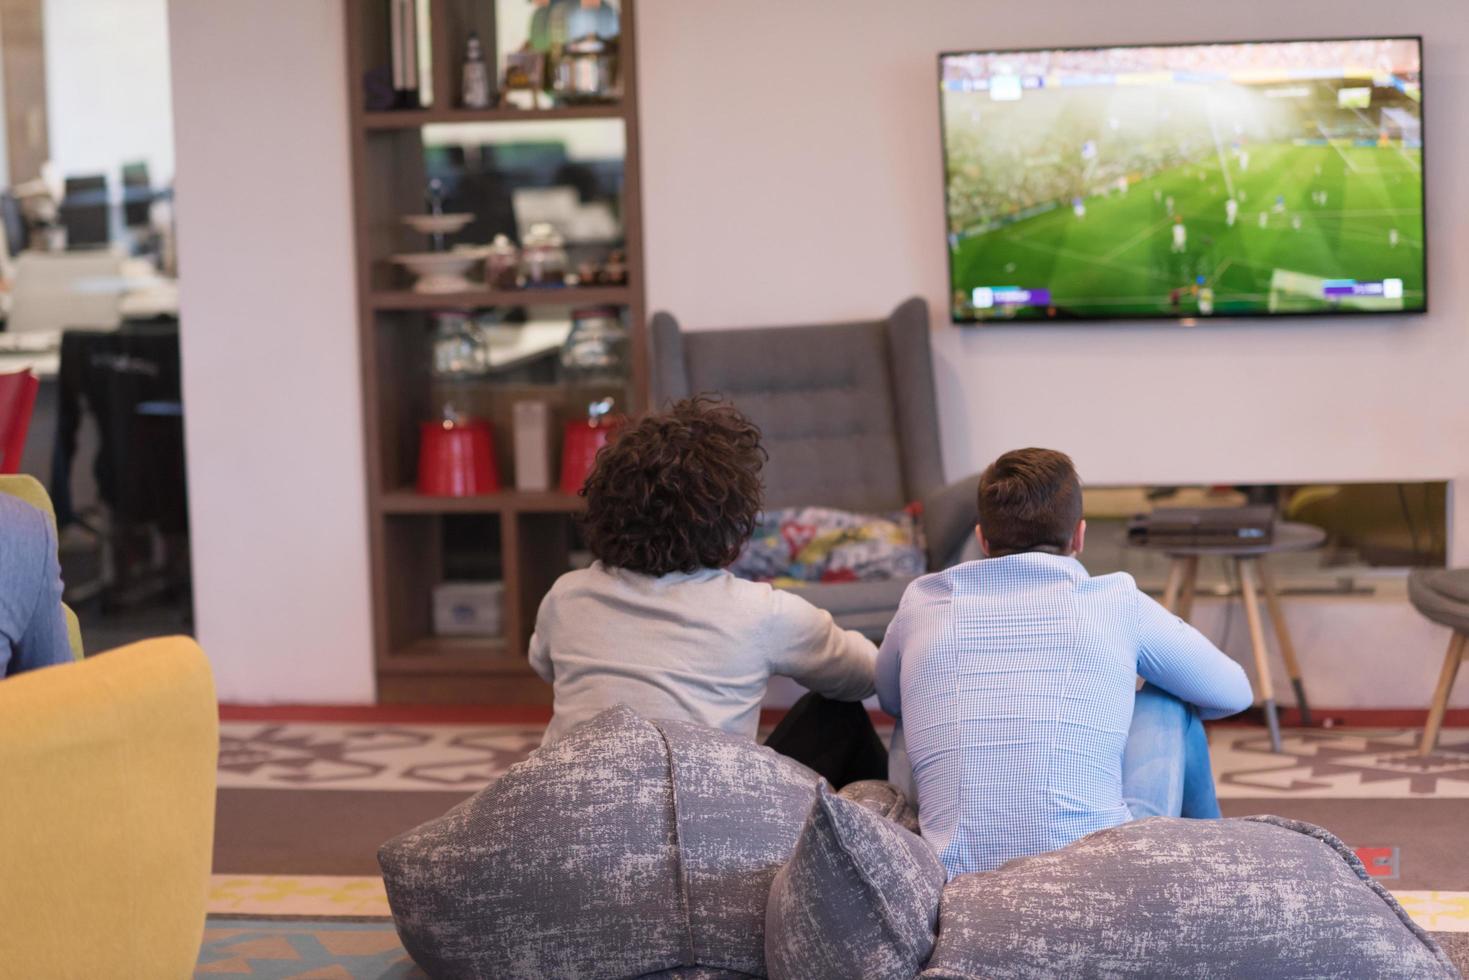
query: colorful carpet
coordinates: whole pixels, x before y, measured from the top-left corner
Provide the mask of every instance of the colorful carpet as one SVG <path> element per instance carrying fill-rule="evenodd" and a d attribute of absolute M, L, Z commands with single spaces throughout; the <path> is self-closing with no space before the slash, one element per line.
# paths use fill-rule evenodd
<path fill-rule="evenodd" d="M 212 876 L 207 909 L 210 915 L 322 918 L 390 918 L 391 914 L 382 879 L 375 875 L 350 876 L 336 875 L 258 875 L 216 874 Z"/>
<path fill-rule="evenodd" d="M 391 921 L 297 921 L 213 918 L 207 923 L 195 978 L 248 977 L 258 980 L 424 980 L 427 975 L 414 965 L 400 943 Z"/>

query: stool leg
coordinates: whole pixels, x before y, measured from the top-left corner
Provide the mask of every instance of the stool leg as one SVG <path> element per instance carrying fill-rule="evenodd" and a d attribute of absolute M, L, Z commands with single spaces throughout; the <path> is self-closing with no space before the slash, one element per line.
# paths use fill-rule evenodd
<path fill-rule="evenodd" d="M 1175 610 L 1178 616 L 1187 623 L 1190 619 L 1197 588 L 1197 574 L 1199 562 L 1199 556 L 1189 556 L 1182 559 L 1185 565 L 1182 576 L 1182 580 Z"/>
<path fill-rule="evenodd" d="M 1161 604 L 1171 612 L 1176 612 L 1181 588 L 1188 562 L 1186 557 L 1172 556 Z"/>
<path fill-rule="evenodd" d="M 1255 558 L 1236 558 L 1236 562 L 1257 674 L 1257 681 L 1262 700 L 1273 751 L 1282 752 L 1282 745 L 1277 711 L 1260 613 L 1255 571 Z"/>
<path fill-rule="evenodd" d="M 1258 560 L 1257 567 L 1267 610 L 1273 626 L 1282 657 L 1293 687 L 1301 716 L 1301 724 L 1308 727 L 1312 724 L 1310 712 L 1303 685 L 1302 676 L 1285 619 L 1278 600 L 1278 596 L 1266 561 L 1263 557 Z"/>
<path fill-rule="evenodd" d="M 1439 681 L 1429 713 L 1419 754 L 1425 756 L 1431 754 L 1435 747 L 1459 666 L 1469 643 L 1469 635 L 1456 630 L 1452 635 L 1445 658 Z"/>

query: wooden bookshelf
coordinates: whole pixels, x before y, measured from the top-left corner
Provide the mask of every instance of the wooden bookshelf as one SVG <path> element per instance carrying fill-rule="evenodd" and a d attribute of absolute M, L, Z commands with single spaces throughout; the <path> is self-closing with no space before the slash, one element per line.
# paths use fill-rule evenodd
<path fill-rule="evenodd" d="M 551 690 L 530 671 L 525 654 L 540 600 L 558 576 L 569 569 L 575 542 L 573 521 L 586 504 L 574 493 L 515 491 L 508 409 L 517 398 L 534 397 L 552 404 L 555 433 L 603 389 L 559 381 L 534 385 L 478 380 L 455 387 L 453 400 L 493 425 L 502 492 L 466 498 L 425 497 L 414 490 L 418 425 L 431 417 L 445 384 L 431 375 L 431 316 L 435 311 L 544 309 L 613 306 L 623 309 L 630 340 L 628 378 L 617 390 L 624 410 L 645 408 L 649 388 L 640 185 L 634 0 L 619 2 L 621 103 L 565 106 L 538 110 L 461 108 L 457 104 L 459 64 L 468 30 L 477 30 L 497 81 L 500 73 L 494 5 L 474 0 L 427 0 L 433 104 L 417 110 L 366 111 L 362 76 L 383 63 L 387 45 L 386 4 L 380 0 L 345 0 L 350 132 L 371 572 L 374 654 L 380 703 L 549 704 Z M 478 286 L 463 292 L 436 295 L 417 293 L 388 257 L 409 247 L 398 216 L 421 211 L 426 181 L 424 128 L 470 124 L 480 127 L 523 122 L 606 125 L 621 123 L 624 149 L 620 214 L 628 274 L 627 285 L 501 290 Z M 503 635 L 496 637 L 439 637 L 432 632 L 432 590 L 451 577 L 499 579 L 504 586 Z M 467 562 L 474 566 L 469 576 L 454 568 Z"/>
<path fill-rule="evenodd" d="M 418 293 L 405 289 L 374 290 L 369 297 L 370 308 L 381 311 L 424 311 L 498 307 L 630 305 L 633 298 L 631 287 L 579 287 L 537 289 L 531 288 L 507 291 L 484 289 L 461 292 L 432 294 Z"/>
<path fill-rule="evenodd" d="M 471 109 L 457 108 L 367 112 L 363 114 L 363 125 L 370 130 L 414 129 L 433 124 L 492 123 L 540 121 L 563 121 L 597 119 L 624 119 L 624 111 L 621 105 L 588 105 L 529 110 L 509 108 Z"/>
<path fill-rule="evenodd" d="M 461 497 L 435 497 L 418 494 L 412 487 L 383 494 L 379 499 L 382 511 L 389 514 L 500 513 L 523 513 L 574 514 L 585 510 L 585 500 L 578 495 L 546 492 L 505 491 L 489 495 Z"/>

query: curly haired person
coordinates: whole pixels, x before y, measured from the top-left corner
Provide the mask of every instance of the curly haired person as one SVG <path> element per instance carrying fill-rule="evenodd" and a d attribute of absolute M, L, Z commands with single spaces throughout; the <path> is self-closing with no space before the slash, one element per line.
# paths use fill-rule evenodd
<path fill-rule="evenodd" d="M 625 703 L 644 717 L 690 721 L 755 739 L 768 679 L 773 675 L 790 676 L 819 697 L 805 697 L 767 744 L 812 766 L 835 784 L 885 773 L 885 752 L 859 702 L 874 693 L 875 645 L 859 633 L 838 628 L 829 614 L 792 593 L 735 577 L 728 570 L 751 535 L 762 504 L 761 470 L 765 459 L 758 428 L 733 406 L 700 396 L 626 426 L 600 454 L 582 492 L 589 503 L 582 527 L 594 564 L 561 576 L 542 601 L 529 647 L 530 665 L 554 687 L 554 714 L 544 738 L 547 745 L 610 706 Z"/>

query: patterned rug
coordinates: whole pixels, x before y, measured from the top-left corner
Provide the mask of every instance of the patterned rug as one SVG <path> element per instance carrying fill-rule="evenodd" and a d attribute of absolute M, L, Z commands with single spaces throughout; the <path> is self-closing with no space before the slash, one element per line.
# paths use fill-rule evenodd
<path fill-rule="evenodd" d="M 543 727 L 524 725 L 462 726 L 223 722 L 218 786 L 224 789 L 306 789 L 473 792 L 497 778 L 538 746 Z M 1421 758 L 1417 753 L 1417 729 L 1286 729 L 1282 754 L 1272 753 L 1265 730 L 1222 726 L 1211 730 L 1210 741 L 1220 798 L 1469 798 L 1469 729 L 1445 729 L 1435 754 Z"/>
<path fill-rule="evenodd" d="M 544 726 L 380 726 L 303 723 L 284 724 L 227 722 L 222 724 L 218 786 L 231 789 L 294 788 L 395 791 L 475 791 L 494 780 L 540 745 Z"/>
<path fill-rule="evenodd" d="M 1211 732 L 1210 744 L 1220 799 L 1246 797 L 1414 799 L 1469 799 L 1469 729 L 1444 730 L 1435 753 L 1424 757 L 1417 754 L 1421 731 L 1410 729 L 1358 730 L 1297 729 L 1284 732 L 1282 754 L 1272 753 L 1267 732 L 1220 727 Z"/>

